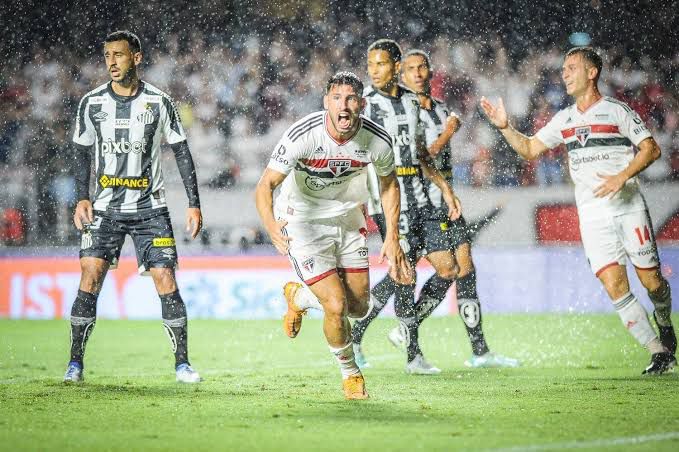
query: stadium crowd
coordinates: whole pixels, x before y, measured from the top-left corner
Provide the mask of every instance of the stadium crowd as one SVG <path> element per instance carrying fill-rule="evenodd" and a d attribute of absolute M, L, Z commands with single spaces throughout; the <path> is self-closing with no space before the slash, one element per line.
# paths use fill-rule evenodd
<path fill-rule="evenodd" d="M 199 182 L 204 189 L 228 189 L 234 186 L 252 187 L 279 136 L 295 119 L 321 107 L 320 93 L 330 74 L 346 68 L 366 77 L 364 48 L 377 36 L 375 28 L 361 26 L 361 17 L 340 19 L 322 8 L 323 2 L 310 2 L 322 11 L 305 15 L 302 21 L 278 17 L 278 27 L 265 20 L 221 35 L 209 27 L 193 27 L 188 33 L 169 26 L 166 32 L 136 29 L 147 46 L 141 77 L 171 94 L 177 101 L 198 171 Z M 431 54 L 434 67 L 433 94 L 446 102 L 462 119 L 463 126 L 454 140 L 454 173 L 457 183 L 480 187 L 542 185 L 568 183 L 566 153 L 557 148 L 536 162 L 522 162 L 483 118 L 478 107 L 479 97 L 503 98 L 517 128 L 532 134 L 569 102 L 560 77 L 563 51 L 570 46 L 566 38 L 559 45 L 490 33 L 481 41 L 463 33 L 453 38 L 446 28 L 426 27 L 424 20 L 410 20 L 404 15 L 388 35 L 399 40 L 404 49 L 422 48 Z M 74 202 L 74 184 L 70 169 L 73 153 L 70 137 L 78 100 L 87 90 L 107 80 L 100 44 L 103 33 L 84 49 L 58 39 L 37 41 L 17 55 L 19 64 L 0 71 L 0 178 L 5 188 L 0 207 L 17 209 L 25 214 L 39 236 L 49 234 L 64 237 L 71 231 L 69 213 Z M 602 51 L 605 61 L 601 86 L 603 94 L 618 97 L 640 113 L 663 150 L 663 157 L 642 174 L 645 181 L 679 180 L 679 82 L 673 76 L 679 72 L 679 50 L 670 58 L 653 58 L 619 43 L 596 42 L 591 43 Z M 285 15 L 283 5 L 276 14 Z"/>

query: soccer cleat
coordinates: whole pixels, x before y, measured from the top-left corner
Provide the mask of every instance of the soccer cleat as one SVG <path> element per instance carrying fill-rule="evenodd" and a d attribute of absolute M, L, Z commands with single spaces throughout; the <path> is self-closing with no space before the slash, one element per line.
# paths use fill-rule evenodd
<path fill-rule="evenodd" d="M 496 354 L 488 351 L 485 355 L 472 355 L 469 359 L 464 362 L 465 366 L 473 368 L 515 368 L 520 366 L 520 362 L 515 359 Z"/>
<path fill-rule="evenodd" d="M 409 374 L 428 375 L 435 375 L 441 373 L 440 369 L 429 364 L 420 353 L 415 358 L 406 365 L 405 372 Z"/>
<path fill-rule="evenodd" d="M 78 362 L 71 361 L 68 365 L 66 373 L 65 373 L 63 381 L 66 383 L 79 383 L 84 381 L 84 375 L 82 366 Z"/>
<path fill-rule="evenodd" d="M 405 336 L 402 330 L 404 325 L 400 324 L 396 327 L 389 331 L 388 336 L 389 341 L 391 342 L 394 347 L 400 350 L 405 351 L 407 345 Z"/>
<path fill-rule="evenodd" d="M 677 346 L 677 340 L 673 326 L 670 324 L 668 327 L 662 326 L 658 323 L 657 318 L 655 311 L 654 310 L 653 316 L 656 324 L 658 328 L 660 341 L 665 348 L 673 355 L 675 355 Z"/>
<path fill-rule="evenodd" d="M 286 335 L 290 338 L 295 338 L 301 329 L 302 318 L 308 311 L 298 309 L 294 303 L 295 294 L 302 286 L 302 284 L 294 282 L 287 282 L 284 287 L 283 293 L 287 303 L 287 310 L 283 318 L 283 329 Z"/>
<path fill-rule="evenodd" d="M 344 394 L 346 399 L 353 400 L 368 399 L 369 396 L 365 388 L 365 382 L 363 377 L 361 373 L 353 375 L 343 380 L 343 388 Z"/>
<path fill-rule="evenodd" d="M 673 369 L 676 364 L 676 360 L 673 354 L 666 352 L 652 354 L 651 362 L 642 373 L 642 375 L 659 375 L 664 373 Z"/>
<path fill-rule="evenodd" d="M 182 383 L 196 383 L 201 382 L 201 377 L 200 379 L 199 373 L 192 369 L 190 365 L 186 363 L 182 363 L 176 367 L 176 381 Z"/>
<path fill-rule="evenodd" d="M 357 366 L 361 369 L 371 367 L 370 363 L 367 360 L 364 355 L 360 344 L 353 343 L 354 359 Z"/>

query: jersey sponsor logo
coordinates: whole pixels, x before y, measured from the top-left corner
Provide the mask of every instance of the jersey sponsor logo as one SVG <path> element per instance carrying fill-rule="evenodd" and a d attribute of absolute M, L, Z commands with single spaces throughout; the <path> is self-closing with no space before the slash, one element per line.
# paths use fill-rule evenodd
<path fill-rule="evenodd" d="M 595 119 L 599 120 L 608 119 L 609 117 L 609 115 L 607 114 L 595 114 Z"/>
<path fill-rule="evenodd" d="M 324 154 L 327 152 L 322 148 L 324 147 L 320 146 L 315 150 L 314 150 L 312 154 L 315 155 L 319 155 Z"/>
<path fill-rule="evenodd" d="M 142 139 L 141 141 L 128 141 L 123 138 L 122 137 L 121 141 L 117 141 L 109 140 L 102 142 L 102 153 L 105 154 L 109 153 L 112 154 L 120 154 L 122 153 L 127 154 L 131 152 L 138 154 L 145 152 L 147 143 L 146 139 Z"/>
<path fill-rule="evenodd" d="M 287 150 L 284 145 L 281 144 L 271 155 L 271 160 L 285 165 L 289 165 L 289 160 L 283 156 L 286 156 Z"/>
<path fill-rule="evenodd" d="M 581 145 L 581 146 L 585 146 L 589 137 L 591 133 L 591 128 L 590 126 L 587 126 L 583 127 L 576 127 L 575 130 L 575 136 L 578 141 Z"/>
<path fill-rule="evenodd" d="M 313 191 L 320 191 L 326 188 L 330 187 L 344 184 L 346 181 L 346 179 L 342 180 L 336 180 L 324 179 L 312 176 L 310 176 L 305 179 L 305 183 L 306 187 Z"/>
<path fill-rule="evenodd" d="M 355 156 L 359 158 L 365 158 L 367 155 L 368 151 L 364 149 L 356 149 L 354 152 Z"/>
<path fill-rule="evenodd" d="M 571 171 L 578 171 L 581 165 L 599 162 L 606 161 L 610 159 L 610 155 L 607 153 L 601 153 L 590 156 L 580 156 L 576 153 L 570 156 L 570 167 Z"/>
<path fill-rule="evenodd" d="M 314 257 L 309 257 L 303 261 L 301 265 L 306 271 L 310 273 L 313 272 L 315 260 Z"/>
<path fill-rule="evenodd" d="M 108 113 L 101 111 L 93 115 L 93 117 L 94 121 L 98 122 L 102 122 L 105 121 L 108 115 Z"/>
<path fill-rule="evenodd" d="M 398 134 L 394 136 L 394 140 L 396 145 L 399 146 L 408 146 L 411 142 L 411 138 L 409 133 L 405 129 L 401 129 Z"/>
<path fill-rule="evenodd" d="M 396 175 L 399 177 L 404 177 L 415 176 L 419 175 L 419 167 L 411 166 L 399 166 L 397 167 L 396 168 Z"/>
<path fill-rule="evenodd" d="M 328 159 L 328 169 L 337 177 L 341 175 L 347 171 L 351 168 L 351 159 Z"/>
<path fill-rule="evenodd" d="M 147 110 L 144 112 L 136 116 L 137 121 L 145 125 L 147 125 L 152 124 L 155 120 L 155 116 L 153 112 L 150 108 L 151 107 L 147 105 Z"/>
<path fill-rule="evenodd" d="M 172 247 L 176 245 L 176 242 L 174 238 L 154 238 L 152 241 L 152 245 L 155 247 Z"/>
<path fill-rule="evenodd" d="M 100 186 L 104 189 L 108 188 L 121 187 L 134 190 L 142 190 L 149 187 L 149 178 L 145 177 L 118 177 L 106 175 L 102 175 L 99 179 Z"/>
<path fill-rule="evenodd" d="M 128 119 L 116 119 L 115 122 L 114 127 L 117 128 L 129 128 L 130 122 L 130 120 Z"/>
<path fill-rule="evenodd" d="M 94 104 L 104 104 L 109 102 L 109 98 L 106 96 L 92 96 L 94 97 L 90 97 L 89 102 L 91 105 Z"/>

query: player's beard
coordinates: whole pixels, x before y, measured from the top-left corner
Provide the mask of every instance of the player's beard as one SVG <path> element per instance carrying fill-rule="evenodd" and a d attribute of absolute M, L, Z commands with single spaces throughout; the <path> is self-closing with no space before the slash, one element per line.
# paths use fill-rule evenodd
<path fill-rule="evenodd" d="M 136 65 L 133 63 L 130 67 L 124 74 L 122 78 L 118 81 L 113 80 L 113 82 L 125 87 L 128 87 L 137 80 L 137 72 Z"/>

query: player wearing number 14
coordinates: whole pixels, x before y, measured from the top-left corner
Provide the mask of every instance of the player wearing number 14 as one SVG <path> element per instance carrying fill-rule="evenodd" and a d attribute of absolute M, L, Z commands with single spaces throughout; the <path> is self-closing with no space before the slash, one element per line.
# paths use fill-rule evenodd
<path fill-rule="evenodd" d="M 676 337 L 671 321 L 671 296 L 669 283 L 660 273 L 660 264 L 649 213 L 639 187 L 638 174 L 660 157 L 660 148 L 636 112 L 620 101 L 600 94 L 597 85 L 602 68 L 602 58 L 590 47 L 576 47 L 567 52 L 564 62 L 562 76 L 568 94 L 574 97 L 575 104 L 558 112 L 548 124 L 531 137 L 525 136 L 512 127 L 501 100 L 497 106 L 482 97 L 481 106 L 491 122 L 499 129 L 507 141 L 524 159 L 534 159 L 547 150 L 563 143 L 568 151 L 570 175 L 574 183 L 583 246 L 592 270 L 601 281 L 624 325 L 634 338 L 651 352 L 653 358 L 643 374 L 661 374 L 675 366 Z M 631 292 L 625 266 L 628 257 L 655 308 L 653 313 L 659 332 L 659 339 L 651 325 L 644 308 Z M 639 148 L 636 155 L 632 146 Z"/>

